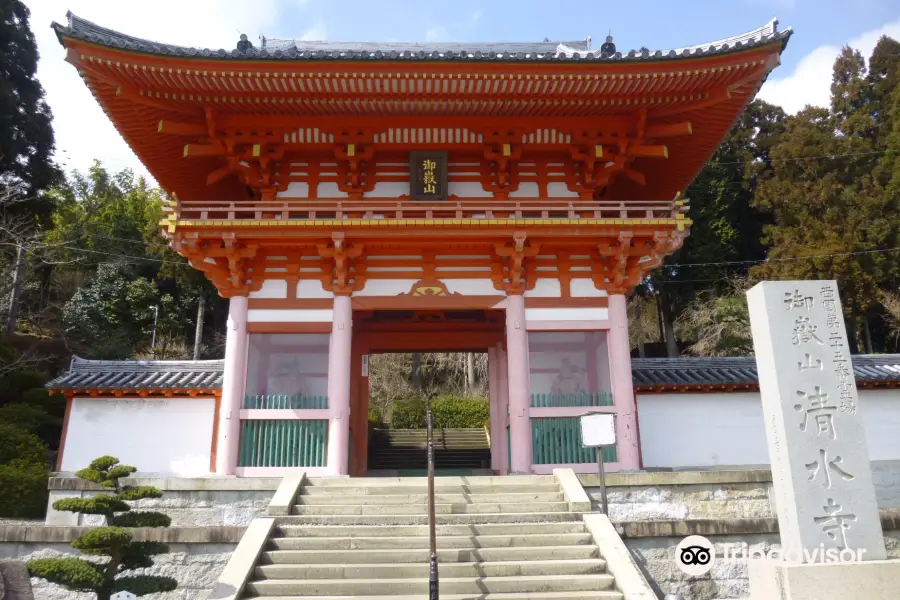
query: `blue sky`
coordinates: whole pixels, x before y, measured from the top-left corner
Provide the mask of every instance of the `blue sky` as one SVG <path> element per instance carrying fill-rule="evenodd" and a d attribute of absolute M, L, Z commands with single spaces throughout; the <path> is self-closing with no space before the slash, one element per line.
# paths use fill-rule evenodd
<path fill-rule="evenodd" d="M 505 0 L 489 2 L 470 0 L 366 0 L 156 0 L 138 3 L 130 0 L 24 0 L 32 11 L 32 21 L 42 58 L 38 72 L 55 115 L 58 155 L 68 168 L 86 168 L 95 156 L 114 169 L 129 167 L 145 171 L 109 123 L 71 66 L 63 61 L 63 52 L 49 26 L 52 20 L 63 21 L 67 10 L 106 26 L 141 37 L 190 46 L 233 47 L 241 30 L 255 42 L 259 35 L 320 40 L 363 41 L 530 41 L 592 38 L 596 48 L 611 29 L 620 51 L 645 46 L 655 50 L 704 43 L 757 28 L 777 15 L 781 28 L 792 27 L 796 31 L 779 67 L 760 92 L 762 97 L 794 113 L 806 104 L 827 104 L 831 65 L 841 46 L 849 43 L 869 53 L 880 35 L 888 34 L 900 39 L 900 0 L 643 0 L 634 2 Z"/>

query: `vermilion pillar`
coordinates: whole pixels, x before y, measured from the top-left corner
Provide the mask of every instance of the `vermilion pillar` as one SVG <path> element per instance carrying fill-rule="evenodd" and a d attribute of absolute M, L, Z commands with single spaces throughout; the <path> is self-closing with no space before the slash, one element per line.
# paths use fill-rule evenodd
<path fill-rule="evenodd" d="M 500 473 L 502 457 L 500 451 L 501 446 L 505 445 L 505 432 L 502 426 L 502 419 L 500 409 L 498 366 L 499 355 L 496 347 L 488 348 L 488 387 L 490 418 L 490 434 L 491 468 L 495 473 Z"/>
<path fill-rule="evenodd" d="M 511 447 L 510 470 L 514 473 L 531 473 L 532 455 L 531 425 L 529 416 L 530 398 L 530 390 L 528 356 L 528 343 L 525 312 L 524 295 L 508 295 L 506 306 L 507 364 L 508 391 L 510 418 L 510 433 Z"/>
<path fill-rule="evenodd" d="M 497 364 L 498 392 L 498 410 L 500 417 L 498 425 L 498 429 L 500 437 L 498 443 L 498 450 L 500 457 L 500 470 L 501 474 L 507 474 L 510 469 L 507 432 L 508 410 L 508 394 L 509 390 L 507 373 L 508 369 L 508 359 L 502 344 L 498 344 L 496 354 L 498 358 Z"/>
<path fill-rule="evenodd" d="M 327 452 L 327 470 L 334 475 L 348 475 L 350 408 L 351 351 L 352 331 L 352 308 L 350 296 L 335 296 L 333 308 L 333 326 L 329 349 L 328 393 L 329 411 L 329 428 Z"/>
<path fill-rule="evenodd" d="M 245 386 L 247 367 L 248 337 L 247 328 L 248 300 L 247 296 L 233 296 L 229 302 L 229 314 L 227 322 L 227 328 L 221 405 L 219 413 L 217 452 L 216 461 L 216 474 L 233 475 L 237 466 L 240 432 L 240 413 Z"/>
<path fill-rule="evenodd" d="M 610 322 L 609 341 L 611 386 L 617 417 L 617 453 L 620 469 L 639 469 L 640 460 L 635 400 L 633 386 L 627 313 L 625 296 L 621 294 L 609 295 L 609 318 Z"/>

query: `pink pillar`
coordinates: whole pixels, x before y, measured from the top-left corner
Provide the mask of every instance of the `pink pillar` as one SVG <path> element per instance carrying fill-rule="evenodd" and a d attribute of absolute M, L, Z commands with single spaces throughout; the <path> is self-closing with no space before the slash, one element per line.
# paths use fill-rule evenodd
<path fill-rule="evenodd" d="M 505 444 L 505 431 L 502 427 L 502 418 L 500 408 L 498 365 L 498 349 L 494 348 L 488 348 L 488 383 L 490 418 L 490 434 L 491 468 L 495 473 L 501 473 L 502 457 L 500 453 L 501 446 Z M 501 438 L 501 430 L 504 434 Z"/>
<path fill-rule="evenodd" d="M 327 451 L 327 470 L 334 475 L 348 475 L 350 408 L 351 346 L 352 334 L 352 308 L 350 296 L 335 296 L 333 308 L 333 326 L 329 349 L 328 397 L 330 418 Z"/>
<path fill-rule="evenodd" d="M 611 385 L 617 417 L 617 453 L 619 465 L 622 470 L 640 468 L 640 456 L 632 375 L 627 313 L 625 296 L 621 294 L 609 295 L 609 318 L 611 326 L 609 333 L 609 342 Z"/>
<path fill-rule="evenodd" d="M 498 445 L 500 460 L 500 470 L 501 474 L 508 474 L 510 467 L 510 457 L 508 456 L 507 429 L 509 405 L 508 386 L 508 380 L 507 373 L 508 367 L 507 356 L 502 344 L 498 344 L 496 355 L 498 357 L 497 366 L 498 390 L 498 407 L 499 417 L 498 429 L 500 434 Z"/>
<path fill-rule="evenodd" d="M 510 427 L 511 449 L 510 470 L 514 473 L 531 473 L 532 461 L 532 435 L 529 415 L 530 399 L 530 390 L 528 356 L 528 341 L 526 325 L 524 295 L 508 295 L 506 306 L 506 321 L 509 407 L 510 413 Z"/>
<path fill-rule="evenodd" d="M 240 412 L 244 395 L 247 366 L 248 334 L 247 330 L 248 298 L 244 296 L 235 296 L 230 299 L 225 352 L 221 403 L 219 415 L 216 463 L 216 474 L 233 475 L 237 466 L 239 451 L 240 425 Z"/>

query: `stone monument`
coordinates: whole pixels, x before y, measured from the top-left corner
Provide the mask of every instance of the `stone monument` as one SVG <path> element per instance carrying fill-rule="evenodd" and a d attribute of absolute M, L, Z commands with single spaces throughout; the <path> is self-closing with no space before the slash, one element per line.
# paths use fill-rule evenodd
<path fill-rule="evenodd" d="M 751 564 L 751 591 L 754 598 L 801 600 L 900 598 L 900 563 L 887 561 L 856 385 L 836 282 L 830 281 L 761 282 L 747 293 L 781 540 L 784 562 Z M 820 584 L 831 578 L 855 578 L 854 570 L 866 564 L 865 574 L 891 572 L 898 583 L 886 582 L 891 592 L 865 588 L 862 579 L 857 580 L 865 594 L 833 595 Z M 812 589 L 814 596 L 804 595 Z"/>

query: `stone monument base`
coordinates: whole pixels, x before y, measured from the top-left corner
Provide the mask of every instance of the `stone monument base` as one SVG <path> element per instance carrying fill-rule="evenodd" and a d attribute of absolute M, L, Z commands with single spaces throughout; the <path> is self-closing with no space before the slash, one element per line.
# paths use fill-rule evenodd
<path fill-rule="evenodd" d="M 750 600 L 900 600 L 900 560 L 883 560 L 842 563 L 814 564 L 790 564 L 764 560 L 751 560 L 748 565 L 750 584 Z"/>

